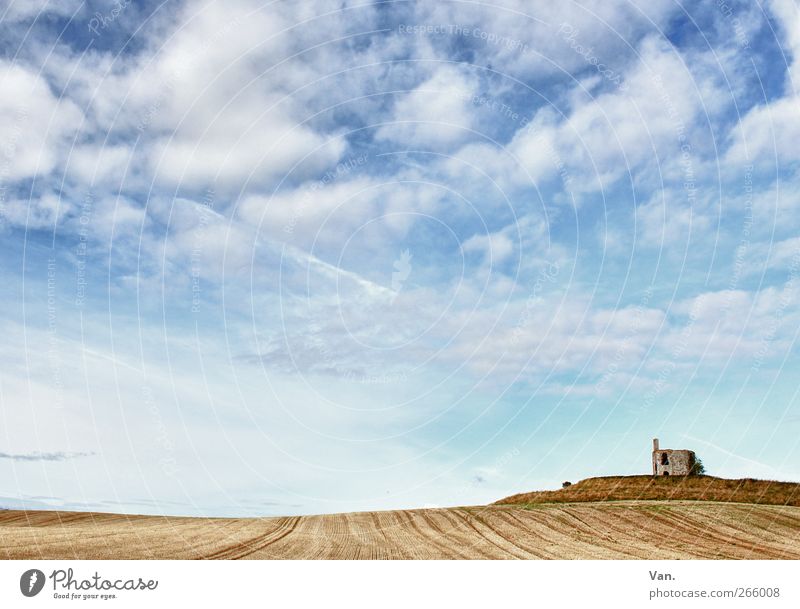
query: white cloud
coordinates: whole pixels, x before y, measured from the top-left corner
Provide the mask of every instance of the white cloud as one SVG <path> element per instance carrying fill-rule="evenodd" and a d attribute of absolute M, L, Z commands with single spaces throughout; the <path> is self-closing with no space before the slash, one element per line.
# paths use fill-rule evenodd
<path fill-rule="evenodd" d="M 643 40 L 638 50 L 639 60 L 625 75 L 626 90 L 612 90 L 584 100 L 561 120 L 551 109 L 543 110 L 544 116 L 535 118 L 530 127 L 520 129 L 510 145 L 512 152 L 521 159 L 524 167 L 536 180 L 563 173 L 562 165 L 574 180 L 568 187 L 580 190 L 598 190 L 629 174 L 639 171 L 646 165 L 656 168 L 680 157 L 681 135 L 691 144 L 693 126 L 701 111 L 701 99 L 695 89 L 695 85 L 682 57 L 677 49 L 653 37 Z"/>
<path fill-rule="evenodd" d="M 4 118 L 0 125 L 0 139 L 3 143 L 3 148 L 0 152 L 0 177 L 3 181 L 16 180 L 46 174 L 58 166 L 65 151 L 68 138 L 74 134 L 81 123 L 83 116 L 78 107 L 68 99 L 55 97 L 45 79 L 20 66 L 0 59 L 0 113 Z"/>
<path fill-rule="evenodd" d="M 615 309 L 593 308 L 586 298 L 574 293 L 567 297 L 562 293 L 550 293 L 543 291 L 536 298 L 516 299 L 501 306 L 470 311 L 460 311 L 449 319 L 447 326 L 454 334 L 453 345 L 440 356 L 452 364 L 465 365 L 475 374 L 489 377 L 493 383 L 507 384 L 514 381 L 531 382 L 567 372 L 574 374 L 584 369 L 591 374 L 600 373 L 613 362 L 615 367 L 623 370 L 635 366 L 655 340 L 665 321 L 664 313 L 656 308 L 630 307 Z"/>
<path fill-rule="evenodd" d="M 157 134 L 150 156 L 152 172 L 168 183 L 205 186 L 212 181 L 219 187 L 236 188 L 247 182 L 260 185 L 280 177 L 309 155 L 312 168 L 318 171 L 336 161 L 344 149 L 344 141 L 339 138 L 331 140 L 301 121 L 308 117 L 291 99 L 293 83 L 286 81 L 293 68 L 302 72 L 302 62 L 295 60 L 281 67 L 286 50 L 295 47 L 288 29 L 295 19 L 278 11 L 254 10 L 255 6 L 247 2 L 228 4 L 212 3 L 186 6 L 183 25 L 152 57 L 153 65 L 144 62 L 130 77 L 131 87 L 140 107 L 130 110 L 141 114 L 145 129 Z M 308 85 L 315 75 L 305 72 L 295 85 Z"/>
<path fill-rule="evenodd" d="M 54 230 L 59 223 L 70 213 L 73 207 L 70 201 L 64 199 L 53 193 L 48 193 L 40 197 L 36 197 L 29 200 L 21 199 L 15 199 L 8 202 L 5 207 L 4 214 L 6 220 L 13 225 L 20 227 L 26 227 L 30 230 L 45 229 Z"/>
<path fill-rule="evenodd" d="M 13 66 L 0 73 L 0 100 L 0 110 L 13 117 L 16 104 L 26 106 L 25 147 L 18 150 L 10 178 L 62 169 L 68 151 L 57 147 L 59 136 L 82 129 L 82 141 L 93 141 L 76 151 L 70 163 L 73 179 L 83 180 L 96 169 L 103 180 L 120 183 L 119 164 L 125 161 L 124 146 L 115 142 L 138 140 L 124 185 L 131 189 L 148 188 L 155 177 L 161 186 L 200 190 L 213 182 L 216 188 L 234 193 L 246 182 L 250 190 L 272 184 L 293 169 L 293 180 L 304 179 L 334 164 L 347 146 L 338 129 L 321 126 L 321 120 L 304 123 L 329 101 L 319 95 L 318 79 L 346 64 L 341 53 L 327 53 L 327 61 L 318 61 L 320 51 L 308 51 L 314 29 L 297 25 L 300 14 L 290 4 L 271 11 L 262 10 L 258 3 L 241 1 L 194 3 L 182 6 L 169 25 L 156 18 L 150 22 L 153 29 L 167 30 L 156 36 L 147 28 L 137 35 L 143 50 L 115 57 L 97 50 L 77 55 L 67 46 L 17 59 L 19 65 L 41 63 L 42 71 L 65 92 L 62 100 L 53 100 L 44 80 Z M 337 24 L 325 34 L 335 38 L 356 24 L 332 16 L 328 22 Z M 7 136 L 15 125 L 4 123 L 0 135 Z M 83 123 L 76 107 L 84 107 L 89 120 Z M 101 141 L 113 142 L 98 150 Z M 38 106 L 25 102 L 29 96 Z M 364 8 L 363 16 L 373 12 Z"/>
<path fill-rule="evenodd" d="M 800 256 L 800 237 L 796 237 L 778 241 L 772 244 L 771 250 L 767 266 L 774 269 L 790 269 L 797 266 L 798 260 Z"/>
<path fill-rule="evenodd" d="M 510 238 L 501 232 L 497 232 L 484 235 L 474 235 L 464 242 L 462 248 L 464 252 L 478 252 L 484 255 L 487 262 L 494 264 L 499 264 L 509 257 L 514 252 L 514 244 Z"/>
<path fill-rule="evenodd" d="M 88 187 L 102 185 L 112 190 L 121 184 L 126 171 L 137 167 L 134 150 L 126 145 L 107 145 L 86 144 L 73 147 L 69 154 L 68 169 L 70 176 L 78 182 Z"/>
<path fill-rule="evenodd" d="M 391 123 L 380 128 L 376 134 L 379 139 L 390 140 L 396 145 L 409 149 L 424 149 L 449 150 L 455 145 L 471 137 L 470 131 L 474 125 L 475 114 L 470 102 L 477 89 L 477 78 L 464 69 L 447 63 L 437 67 L 433 74 L 425 81 L 408 93 L 398 96 L 391 119 Z"/>
<path fill-rule="evenodd" d="M 800 319 L 800 303 L 798 297 L 800 290 L 797 280 L 790 278 L 781 288 L 769 287 L 758 291 L 736 290 L 725 290 L 703 293 L 677 303 L 672 311 L 686 316 L 676 322 L 664 338 L 663 347 L 665 352 L 673 354 L 674 359 L 697 363 L 716 363 L 733 358 L 740 363 L 759 366 L 766 361 L 784 356 L 792 346 L 792 334 L 782 332 L 782 328 L 794 328 Z"/>
<path fill-rule="evenodd" d="M 329 240 L 341 244 L 353 230 L 367 220 L 375 216 L 379 184 L 368 178 L 357 177 L 344 181 L 338 181 L 328 185 L 322 185 L 317 182 L 307 184 L 294 191 L 277 194 L 271 197 L 256 195 L 247 198 L 238 206 L 238 216 L 256 229 L 262 234 L 274 240 L 307 245 L 315 239 Z"/>
<path fill-rule="evenodd" d="M 49 15 L 53 15 L 68 16 L 76 13 L 81 7 L 83 3 L 81 0 L 3 0 L 0 4 L 0 12 L 5 22 L 27 21 L 37 17 L 44 18 Z"/>
<path fill-rule="evenodd" d="M 262 111 L 237 105 L 204 125 L 188 116 L 187 121 L 193 125 L 192 133 L 166 136 L 156 141 L 151 152 L 152 169 L 160 179 L 171 185 L 183 185 L 193 188 L 212 186 L 230 191 L 249 183 L 253 187 L 271 183 L 297 167 L 301 161 L 309 160 L 300 170 L 303 176 L 313 169 L 319 171 L 336 162 L 344 150 L 344 143 L 341 139 L 327 140 L 306 127 L 299 125 L 278 111 L 266 116 L 262 116 Z M 202 126 L 206 129 L 198 133 L 194 130 Z"/>
<path fill-rule="evenodd" d="M 636 227 L 638 232 L 637 241 L 641 246 L 684 253 L 690 241 L 695 247 L 706 245 L 703 240 L 707 238 L 708 232 L 713 226 L 702 204 L 690 205 L 686 204 L 686 192 L 668 189 L 654 195 L 652 199 L 636 208 Z"/>
<path fill-rule="evenodd" d="M 484 234 L 478 233 L 468 238 L 462 245 L 462 251 L 469 253 L 475 252 L 483 254 L 485 263 L 495 265 L 504 262 L 517 250 L 524 252 L 524 260 L 520 260 L 520 268 L 523 272 L 533 267 L 529 264 L 534 261 L 538 262 L 548 240 L 547 226 L 543 219 L 536 215 L 528 215 L 520 217 L 516 217 L 514 222 L 496 231 L 490 232 Z"/>
<path fill-rule="evenodd" d="M 447 48 L 459 39 L 468 46 L 476 48 L 475 63 L 484 63 L 500 73 L 528 78 L 581 71 L 587 67 L 585 58 L 575 52 L 558 32 L 561 24 L 569 24 L 578 34 L 578 40 L 584 47 L 593 49 L 609 62 L 619 62 L 615 67 L 621 71 L 632 54 L 629 44 L 635 44 L 644 33 L 663 29 L 677 7 L 667 0 L 626 2 L 622 4 L 590 0 L 566 4 L 560 3 L 536 5 L 535 11 L 527 0 L 509 0 L 498 4 L 476 4 L 418 3 L 414 11 L 414 23 L 422 25 L 455 25 L 461 28 L 458 33 L 430 37 L 430 44 Z"/>
<path fill-rule="evenodd" d="M 768 164 L 780 167 L 800 159 L 797 142 L 800 137 L 800 33 L 800 10 L 795 3 L 788 0 L 772 0 L 769 4 L 770 10 L 777 19 L 779 26 L 778 30 L 783 37 L 783 47 L 790 57 L 790 62 L 786 67 L 785 95 L 768 103 L 755 106 L 731 130 L 731 143 L 726 155 L 726 159 L 733 162 L 747 162 L 761 165 Z"/>
<path fill-rule="evenodd" d="M 790 162 L 800 160 L 800 152 L 797 143 L 800 138 L 800 97 L 789 96 L 765 105 L 757 106 L 750 110 L 733 130 L 733 142 L 727 153 L 727 160 L 736 163 L 768 164 L 781 167 Z"/>
<path fill-rule="evenodd" d="M 787 97 L 797 96 L 800 91 L 800 9 L 797 4 L 791 0 L 770 0 L 769 5 L 770 10 L 778 19 L 780 32 L 784 39 L 785 46 L 792 56 L 792 62 L 788 69 L 788 78 L 786 84 Z"/>

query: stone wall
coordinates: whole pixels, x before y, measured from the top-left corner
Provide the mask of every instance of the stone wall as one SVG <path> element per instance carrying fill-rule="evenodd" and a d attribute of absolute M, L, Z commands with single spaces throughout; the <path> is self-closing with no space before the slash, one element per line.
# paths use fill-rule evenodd
<path fill-rule="evenodd" d="M 653 467 L 653 473 L 658 476 L 665 475 L 689 475 L 695 460 L 695 455 L 693 451 L 687 450 L 660 449 L 653 451 L 652 455 Z"/>

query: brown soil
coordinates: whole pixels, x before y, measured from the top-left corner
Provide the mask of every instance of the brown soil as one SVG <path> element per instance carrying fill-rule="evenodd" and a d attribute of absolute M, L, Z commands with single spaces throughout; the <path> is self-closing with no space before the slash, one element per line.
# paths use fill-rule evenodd
<path fill-rule="evenodd" d="M 589 503 L 533 504 L 527 507 L 499 506 L 358 513 L 258 519 L 209 519 L 40 511 L 0 511 L 0 558 L 17 559 L 446 559 L 450 558 L 633 559 L 800 559 L 800 507 L 729 503 L 645 500 Z"/>

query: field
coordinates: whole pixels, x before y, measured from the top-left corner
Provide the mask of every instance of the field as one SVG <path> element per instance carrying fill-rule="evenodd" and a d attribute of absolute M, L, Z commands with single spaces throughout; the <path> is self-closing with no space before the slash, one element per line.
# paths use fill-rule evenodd
<path fill-rule="evenodd" d="M 604 483 L 585 481 L 551 495 L 533 494 L 519 495 L 490 506 L 356 513 L 256 519 L 209 519 L 65 512 L 8 510 L 0 512 L 0 558 L 28 559 L 167 558 L 196 559 L 495 559 L 636 559 L 640 558 L 675 559 L 800 559 L 800 507 L 790 504 L 768 505 L 764 492 L 755 496 L 761 502 L 692 501 L 681 498 L 604 500 L 593 495 L 590 501 L 575 501 L 576 492 L 588 498 L 605 486 L 605 497 L 641 490 L 646 480 L 596 479 Z M 679 494 L 676 481 L 669 487 L 653 487 Z M 712 492 L 723 492 L 726 483 L 742 481 L 721 481 Z M 785 499 L 789 486 L 769 498 Z"/>

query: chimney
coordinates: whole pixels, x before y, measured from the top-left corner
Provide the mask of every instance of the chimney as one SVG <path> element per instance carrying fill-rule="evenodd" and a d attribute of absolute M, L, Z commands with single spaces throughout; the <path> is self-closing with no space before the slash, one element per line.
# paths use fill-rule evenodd
<path fill-rule="evenodd" d="M 659 442 L 658 438 L 654 438 L 653 441 L 653 451 L 658 451 L 659 449 Z"/>

